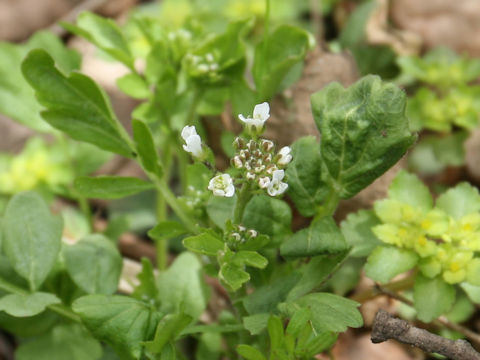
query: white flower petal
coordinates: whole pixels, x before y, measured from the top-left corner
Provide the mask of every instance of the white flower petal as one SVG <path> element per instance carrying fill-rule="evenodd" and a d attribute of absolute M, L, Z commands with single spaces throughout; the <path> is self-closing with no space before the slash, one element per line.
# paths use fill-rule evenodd
<path fill-rule="evenodd" d="M 269 109 L 269 105 L 267 102 L 263 102 L 265 103 L 258 104 L 254 107 L 253 116 L 256 119 L 260 119 L 264 122 L 270 117 L 269 113 L 270 107 Z"/>
<path fill-rule="evenodd" d="M 195 126 L 185 126 L 182 130 L 181 135 L 182 137 L 186 142 L 187 138 L 188 138 L 193 135 L 197 135 L 197 134 Z"/>
<path fill-rule="evenodd" d="M 272 175 L 272 182 L 280 182 L 284 177 L 284 170 L 275 170 Z"/>
<path fill-rule="evenodd" d="M 208 189 L 212 191 L 215 196 L 229 197 L 233 196 L 235 192 L 235 188 L 233 184 L 233 181 L 229 174 L 222 174 L 216 176 L 209 181 Z"/>

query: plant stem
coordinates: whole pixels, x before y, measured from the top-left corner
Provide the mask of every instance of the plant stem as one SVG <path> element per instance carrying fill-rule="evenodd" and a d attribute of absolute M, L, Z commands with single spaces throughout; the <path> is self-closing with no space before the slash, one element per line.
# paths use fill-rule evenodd
<path fill-rule="evenodd" d="M 63 304 L 54 304 L 46 306 L 51 310 L 57 313 L 70 320 L 77 322 L 81 322 L 80 317 Z M 0 289 L 1 289 L 10 293 L 25 296 L 29 294 L 28 291 L 15 285 L 10 283 L 4 279 L 0 278 Z"/>
<path fill-rule="evenodd" d="M 156 251 L 157 268 L 161 271 L 165 270 L 167 268 L 168 254 L 168 240 L 164 238 L 159 239 L 155 239 Z M 157 191 L 156 196 L 156 204 L 157 220 L 160 222 L 165 221 L 167 217 L 167 210 L 165 198 L 161 192 Z"/>
<path fill-rule="evenodd" d="M 322 205 L 318 207 L 317 214 L 316 213 L 315 219 L 319 219 L 326 216 L 331 216 L 334 214 L 340 200 L 340 198 L 336 191 L 333 189 L 331 189 L 327 197 Z"/>
<path fill-rule="evenodd" d="M 241 223 L 245 207 L 252 195 L 250 189 L 250 184 L 246 181 L 242 186 L 242 187 L 238 196 L 234 212 L 233 221 L 234 224 L 239 224 Z"/>

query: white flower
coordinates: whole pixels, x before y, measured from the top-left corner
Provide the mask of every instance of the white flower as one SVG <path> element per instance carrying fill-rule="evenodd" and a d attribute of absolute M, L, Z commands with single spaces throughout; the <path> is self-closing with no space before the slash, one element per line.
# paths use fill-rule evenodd
<path fill-rule="evenodd" d="M 284 166 L 288 164 L 292 160 L 291 149 L 290 147 L 286 146 L 279 151 L 278 155 L 280 156 L 277 162 L 278 165 Z"/>
<path fill-rule="evenodd" d="M 275 170 L 273 173 L 271 182 L 270 183 L 267 188 L 267 191 L 270 196 L 275 196 L 280 195 L 285 192 L 288 187 L 288 184 L 282 182 L 281 180 L 283 180 L 284 176 L 284 170 Z"/>
<path fill-rule="evenodd" d="M 243 122 L 249 127 L 255 127 L 257 131 L 262 131 L 265 121 L 270 117 L 269 110 L 270 110 L 268 102 L 261 103 L 263 104 L 258 104 L 254 107 L 253 116 L 252 118 L 249 117 L 245 118 L 242 114 L 238 115 L 239 119 Z"/>
<path fill-rule="evenodd" d="M 196 131 L 195 126 L 185 126 L 182 130 L 181 135 L 184 140 L 186 144 L 183 147 L 185 151 L 191 153 L 194 157 L 201 158 L 204 154 L 202 147 L 201 139 L 199 135 L 198 135 Z"/>
<path fill-rule="evenodd" d="M 229 197 L 233 196 L 235 192 L 235 188 L 233 184 L 233 180 L 229 174 L 223 174 L 216 176 L 209 181 L 208 189 L 212 191 L 215 196 Z"/>
<path fill-rule="evenodd" d="M 271 181 L 269 177 L 263 177 L 259 179 L 258 182 L 259 187 L 263 189 L 268 187 Z"/>

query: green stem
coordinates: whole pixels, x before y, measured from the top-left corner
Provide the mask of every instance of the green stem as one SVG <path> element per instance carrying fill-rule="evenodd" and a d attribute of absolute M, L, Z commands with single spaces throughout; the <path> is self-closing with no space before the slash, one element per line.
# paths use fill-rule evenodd
<path fill-rule="evenodd" d="M 165 270 L 167 268 L 168 256 L 168 239 L 162 238 L 160 239 L 156 239 L 155 243 L 156 247 L 157 268 L 161 271 Z M 167 205 L 163 194 L 157 191 L 156 196 L 156 202 L 157 220 L 160 222 L 165 221 L 167 217 Z"/>
<path fill-rule="evenodd" d="M 247 182 L 243 184 L 239 194 L 237 198 L 237 200 L 234 212 L 233 221 L 234 224 L 240 224 L 243 217 L 243 213 L 246 205 L 250 199 L 252 195 L 250 189 L 250 184 Z"/>
<path fill-rule="evenodd" d="M 175 195 L 170 189 L 164 180 L 155 177 L 151 178 L 155 184 L 158 190 L 161 194 L 167 203 L 180 219 L 189 231 L 195 234 L 199 234 L 199 231 L 194 220 L 186 213 L 180 204 L 177 200 Z"/>
<path fill-rule="evenodd" d="M 57 313 L 70 320 L 77 322 L 81 322 L 81 318 L 67 307 L 61 304 L 53 304 L 53 305 L 46 306 L 51 310 Z M 4 280 L 0 278 L 0 289 L 1 289 L 10 293 L 20 295 L 24 295 L 24 296 L 30 293 L 24 289 L 19 287 Z"/>
<path fill-rule="evenodd" d="M 331 189 L 326 199 L 322 205 L 318 208 L 317 213 L 315 217 L 315 220 L 327 216 L 333 216 L 340 200 L 340 198 L 338 194 L 335 190 Z"/>

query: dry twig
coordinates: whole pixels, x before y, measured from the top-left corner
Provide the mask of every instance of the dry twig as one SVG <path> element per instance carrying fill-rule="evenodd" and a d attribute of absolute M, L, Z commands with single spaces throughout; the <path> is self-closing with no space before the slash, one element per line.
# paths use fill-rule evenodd
<path fill-rule="evenodd" d="M 437 353 L 445 356 L 453 360 L 480 360 L 480 354 L 471 345 L 467 340 L 453 340 L 447 339 L 411 325 L 407 321 L 395 318 L 390 314 L 383 310 L 379 310 L 376 315 L 373 325 L 371 339 L 373 343 L 380 343 L 392 339 L 396 340 L 402 343 L 415 346 L 429 353 Z"/>

